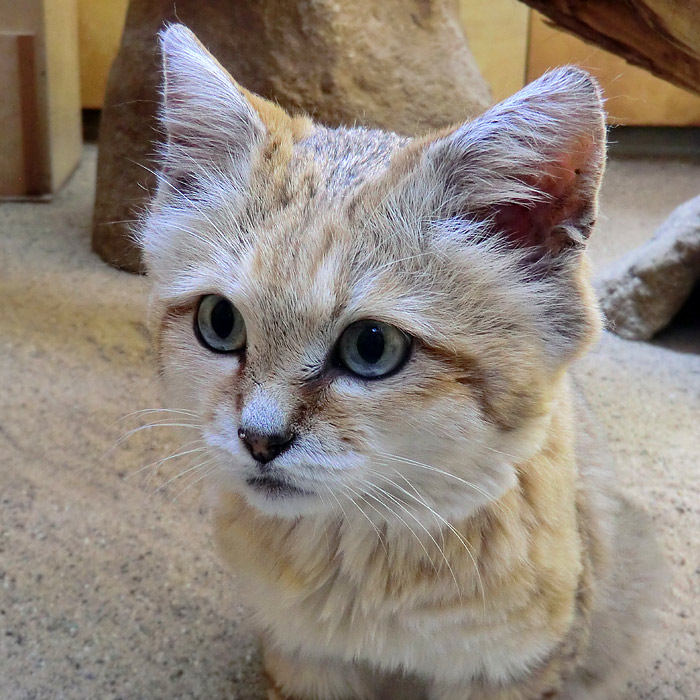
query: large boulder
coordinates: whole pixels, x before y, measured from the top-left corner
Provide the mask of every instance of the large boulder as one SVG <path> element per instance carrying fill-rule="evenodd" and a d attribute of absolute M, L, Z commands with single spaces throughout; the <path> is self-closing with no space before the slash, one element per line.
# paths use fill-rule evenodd
<path fill-rule="evenodd" d="M 459 122 L 484 110 L 490 103 L 489 91 L 473 60 L 460 22 L 457 0 L 249 0 L 131 0 L 119 54 L 110 73 L 101 127 L 92 246 L 107 262 L 131 271 L 141 271 L 140 253 L 129 236 L 133 221 L 144 208 L 154 187 L 155 146 L 159 136 L 157 120 L 159 65 L 156 37 L 166 20 L 186 23 L 243 86 L 279 103 L 289 111 L 304 111 L 323 124 L 334 125 L 359 123 L 411 135 Z"/>
<path fill-rule="evenodd" d="M 689 298 L 695 287 L 700 284 L 700 195 L 676 208 L 647 243 L 629 253 L 611 266 L 595 281 L 602 309 L 607 319 L 609 329 L 623 337 L 636 340 L 647 340 L 668 325 Z"/>

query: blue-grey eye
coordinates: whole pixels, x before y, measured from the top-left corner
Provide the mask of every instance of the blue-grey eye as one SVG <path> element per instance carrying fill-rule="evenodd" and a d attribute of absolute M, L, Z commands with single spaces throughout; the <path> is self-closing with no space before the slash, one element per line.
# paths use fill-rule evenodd
<path fill-rule="evenodd" d="M 350 325 L 343 333 L 339 340 L 337 348 L 339 360 L 348 370 L 364 378 L 378 378 L 388 375 L 400 367 L 408 357 L 411 345 L 410 337 L 398 328 L 382 322 L 373 320 L 361 320 Z"/>
<path fill-rule="evenodd" d="M 211 350 L 218 352 L 233 352 L 241 349 L 245 346 L 246 338 L 245 324 L 242 316 L 233 304 L 224 297 L 212 294 L 202 297 L 197 312 L 196 321 L 198 334 L 204 346 Z"/>

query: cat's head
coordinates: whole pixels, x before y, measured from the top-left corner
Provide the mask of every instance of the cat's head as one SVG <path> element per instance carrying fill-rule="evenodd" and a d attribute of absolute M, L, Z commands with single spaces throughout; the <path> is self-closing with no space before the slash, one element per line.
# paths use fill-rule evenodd
<path fill-rule="evenodd" d="M 516 484 L 516 466 L 540 447 L 564 369 L 589 346 L 600 324 L 586 274 L 585 245 L 593 225 L 606 148 L 600 90 L 588 75 L 572 67 L 553 71 L 474 121 L 417 140 L 360 128 L 326 129 L 241 89 L 186 28 L 174 24 L 162 36 L 165 79 L 161 120 L 167 135 L 158 192 L 140 235 L 153 290 L 152 322 L 169 403 L 198 415 L 204 438 L 217 462 L 219 478 L 265 513 L 286 516 L 322 511 L 352 500 L 368 511 L 433 509 L 445 515 L 466 514 Z"/>

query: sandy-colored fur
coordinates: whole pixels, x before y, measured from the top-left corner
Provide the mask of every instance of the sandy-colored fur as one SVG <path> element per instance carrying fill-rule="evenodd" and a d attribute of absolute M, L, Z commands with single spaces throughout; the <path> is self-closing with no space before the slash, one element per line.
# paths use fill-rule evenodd
<path fill-rule="evenodd" d="M 416 140 L 364 129 L 330 130 L 295 117 L 239 88 L 184 28 L 175 25 L 164 34 L 165 79 L 163 121 L 167 134 L 160 189 L 140 234 L 153 286 L 152 317 L 167 396 L 172 406 L 196 414 L 208 455 L 214 463 L 215 531 L 218 548 L 238 577 L 264 644 L 271 699 L 327 700 L 422 697 L 431 700 L 520 700 L 611 697 L 609 687 L 632 657 L 656 564 L 637 512 L 615 494 L 614 476 L 594 445 L 585 409 L 576 400 L 567 369 L 597 336 L 599 321 L 588 279 L 584 247 L 596 216 L 596 197 L 604 160 L 604 128 L 599 93 L 592 80 L 576 69 L 555 72 L 473 122 Z M 410 358 L 400 372 L 381 380 L 361 381 L 329 365 L 329 354 L 344 328 L 365 317 L 398 326 L 414 339 Z M 310 493 L 279 498 L 257 493 L 244 480 L 259 468 L 241 444 L 236 428 L 244 418 L 272 430 L 293 429 L 294 445 L 265 467 Z M 232 301 L 245 319 L 248 340 L 244 353 L 212 354 L 194 338 L 193 317 L 199 298 L 214 292 Z"/>

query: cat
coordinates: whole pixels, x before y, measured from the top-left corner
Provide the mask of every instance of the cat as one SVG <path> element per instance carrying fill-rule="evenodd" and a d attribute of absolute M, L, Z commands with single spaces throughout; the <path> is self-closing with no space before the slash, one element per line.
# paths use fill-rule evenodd
<path fill-rule="evenodd" d="M 585 247 L 596 217 L 597 196 L 605 160 L 605 126 L 600 90 L 589 74 L 571 67 L 554 70 L 472 121 L 415 139 L 360 127 L 327 129 L 241 88 L 183 25 L 171 25 L 160 35 L 165 73 L 161 117 L 165 135 L 158 189 L 138 236 L 153 287 L 150 317 L 168 404 L 196 415 L 209 456 L 216 462 L 214 528 L 218 549 L 236 573 L 262 642 L 270 699 L 319 700 L 415 696 L 436 700 L 517 700 L 612 697 L 646 627 L 659 568 L 648 520 L 616 492 L 616 481 L 568 370 L 600 333 L 599 313 L 589 282 Z"/>

